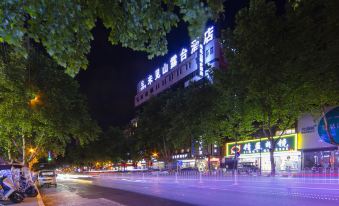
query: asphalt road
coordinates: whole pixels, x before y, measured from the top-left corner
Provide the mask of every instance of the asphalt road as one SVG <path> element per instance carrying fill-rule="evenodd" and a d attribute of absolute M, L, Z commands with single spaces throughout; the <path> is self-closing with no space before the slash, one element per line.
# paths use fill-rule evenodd
<path fill-rule="evenodd" d="M 209 205 L 213 206 L 224 205 L 250 206 L 254 205 L 297 206 L 339 206 L 339 181 L 324 181 L 320 180 L 316 181 L 308 179 L 300 180 L 289 178 L 271 178 L 267 177 L 257 178 L 239 178 L 236 186 L 233 179 L 196 179 L 182 178 L 174 179 L 173 177 L 161 178 L 152 177 L 148 178 L 138 177 L 114 177 L 108 176 L 85 179 L 64 179 L 59 181 L 58 188 L 46 188 L 42 190 L 43 198 L 46 206 L 63 205 L 114 205 L 148 206 L 159 205 L 163 206 L 170 205 Z"/>
<path fill-rule="evenodd" d="M 47 188 L 45 187 L 41 189 L 42 197 L 44 202 L 46 206 L 82 206 L 86 205 L 95 206 L 123 206 L 127 205 L 146 206 L 155 206 L 159 205 L 164 206 L 187 206 L 191 205 L 191 204 L 165 199 L 153 196 L 147 195 L 131 192 L 99 186 L 92 184 L 92 181 L 78 179 L 76 180 L 59 180 L 57 189 L 53 187 Z"/>

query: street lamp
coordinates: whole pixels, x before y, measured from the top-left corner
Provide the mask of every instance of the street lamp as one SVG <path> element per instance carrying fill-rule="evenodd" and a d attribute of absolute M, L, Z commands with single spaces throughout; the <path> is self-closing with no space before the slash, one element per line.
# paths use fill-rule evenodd
<path fill-rule="evenodd" d="M 29 101 L 29 105 L 32 107 L 37 106 L 35 105 L 39 104 L 41 99 L 40 100 L 40 95 L 38 94 L 36 94 L 34 98 Z"/>
<path fill-rule="evenodd" d="M 158 157 L 158 153 L 157 152 L 153 152 L 152 157 L 154 157 L 154 158 Z"/>
<path fill-rule="evenodd" d="M 29 151 L 30 153 L 34 153 L 35 151 L 35 149 L 34 148 L 30 148 Z"/>

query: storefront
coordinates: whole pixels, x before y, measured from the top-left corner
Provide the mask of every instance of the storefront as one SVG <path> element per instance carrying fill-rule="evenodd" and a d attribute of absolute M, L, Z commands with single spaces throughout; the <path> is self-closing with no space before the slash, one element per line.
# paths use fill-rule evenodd
<path fill-rule="evenodd" d="M 191 153 L 190 155 L 188 148 L 186 151 L 187 151 L 185 154 L 183 149 L 182 153 L 176 154 L 172 156 L 172 160 L 174 161 L 175 165 L 175 167 L 182 168 L 180 169 L 187 168 L 195 168 L 196 166 L 195 159 L 191 157 Z"/>
<path fill-rule="evenodd" d="M 325 127 L 324 120 L 325 119 L 321 117 L 317 118 L 311 115 L 307 114 L 298 119 L 298 134 L 300 140 L 298 144 L 298 148 L 302 151 L 302 168 L 307 170 L 314 169 L 312 170 L 323 169 L 339 169 L 339 147 L 332 144 Z M 329 126 L 329 130 L 333 139 L 337 143 L 339 143 L 339 107 L 335 107 L 333 108 L 328 108 L 326 114 L 327 119 L 326 119 Z"/>
<path fill-rule="evenodd" d="M 218 157 L 210 157 L 209 160 L 210 170 L 218 170 L 220 167 L 220 158 Z"/>
<path fill-rule="evenodd" d="M 270 143 L 267 138 L 258 138 L 260 139 L 249 140 L 236 142 L 226 143 L 226 157 L 228 160 L 234 158 L 235 154 L 235 151 L 239 151 L 238 163 L 241 164 L 253 165 L 259 168 L 263 171 L 270 171 L 271 169 L 270 156 L 269 151 L 270 147 Z M 276 171 L 285 171 L 288 166 L 291 170 L 298 171 L 301 169 L 301 152 L 297 150 L 298 140 L 296 134 L 290 134 L 281 136 L 276 145 L 274 155 L 276 167 Z M 273 138 L 278 140 L 278 136 Z"/>

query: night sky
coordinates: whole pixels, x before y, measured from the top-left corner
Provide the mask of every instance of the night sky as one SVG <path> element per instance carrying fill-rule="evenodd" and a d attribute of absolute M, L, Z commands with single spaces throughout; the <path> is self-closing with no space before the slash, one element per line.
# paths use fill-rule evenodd
<path fill-rule="evenodd" d="M 75 79 L 79 80 L 81 92 L 87 96 L 91 114 L 94 119 L 97 120 L 100 126 L 105 129 L 109 126 L 125 126 L 134 116 L 134 97 L 136 93 L 136 85 L 140 80 L 160 66 L 174 54 L 179 52 L 182 47 L 189 47 L 190 41 L 187 30 L 187 24 L 181 22 L 178 27 L 173 29 L 167 36 L 168 44 L 168 53 L 164 56 L 154 58 L 150 61 L 147 57 L 147 53 L 143 52 L 137 52 L 127 48 L 123 48 L 119 45 L 113 46 L 108 42 L 108 31 L 99 20 L 96 26 L 93 30 L 94 39 L 91 44 L 91 51 L 88 56 L 89 66 L 87 70 L 82 70 Z M 230 0 L 225 3 L 225 12 L 220 21 L 216 26 L 220 28 L 232 27 L 234 24 L 234 17 L 236 12 L 247 4 L 248 0 Z"/>

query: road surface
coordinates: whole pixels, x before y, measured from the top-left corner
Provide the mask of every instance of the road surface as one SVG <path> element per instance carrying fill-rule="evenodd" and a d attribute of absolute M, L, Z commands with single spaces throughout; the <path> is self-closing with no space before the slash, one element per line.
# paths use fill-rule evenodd
<path fill-rule="evenodd" d="M 85 179 L 69 178 L 59 180 L 58 188 L 45 188 L 42 190 L 43 198 L 46 206 L 63 205 L 93 205 L 146 206 L 159 205 L 163 206 L 170 205 L 209 205 L 213 206 L 224 205 L 250 206 L 254 205 L 297 206 L 339 206 L 339 183 L 336 179 L 323 181 L 325 180 L 262 177 L 254 178 L 239 177 L 238 181 L 234 183 L 234 179 L 215 179 L 211 178 L 205 179 L 198 179 L 166 177 L 119 177 L 105 176 Z"/>

